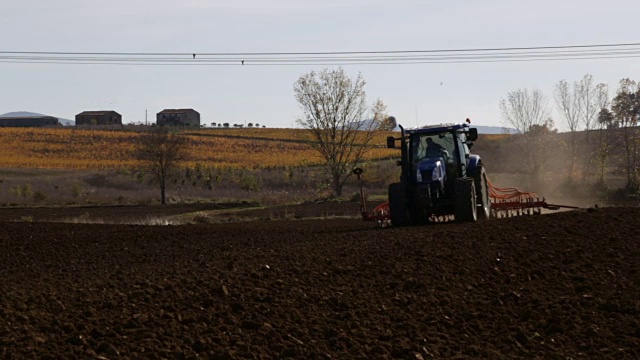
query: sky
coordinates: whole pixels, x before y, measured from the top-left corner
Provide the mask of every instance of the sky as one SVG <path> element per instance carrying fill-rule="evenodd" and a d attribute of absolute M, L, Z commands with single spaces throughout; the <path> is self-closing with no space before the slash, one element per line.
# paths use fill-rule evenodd
<path fill-rule="evenodd" d="M 117 0 L 105 1 L 83 0 L 5 0 L 0 3 L 0 51 L 205 53 L 224 52 L 314 52 L 454 49 L 553 46 L 624 43 L 640 43 L 638 28 L 639 1 L 543 0 L 528 2 L 508 0 L 463 0 L 449 1 L 409 0 L 384 1 L 376 0 L 246 0 L 224 1 L 190 0 Z M 233 124 L 257 123 L 271 127 L 297 127 L 296 119 L 303 115 L 294 97 L 293 84 L 302 74 L 336 66 L 309 65 L 265 66 L 164 66 L 53 64 L 20 64 L 0 61 L 0 114 L 15 111 L 32 111 L 69 119 L 85 110 L 114 110 L 122 114 L 124 123 L 145 122 L 145 111 L 152 122 L 156 113 L 167 108 L 193 108 L 200 112 L 202 124 L 226 122 Z M 593 75 L 594 81 L 609 84 L 613 95 L 620 79 L 627 77 L 640 81 L 640 58 L 615 59 L 479 63 L 361 65 L 341 65 L 349 76 L 363 75 L 369 104 L 380 98 L 398 122 L 406 127 L 445 122 L 460 122 L 469 117 L 474 125 L 505 126 L 498 103 L 510 91 L 524 88 L 541 90 L 547 96 L 550 108 L 554 108 L 553 87 L 559 80 L 578 81 L 587 73 Z M 559 115 L 553 112 L 557 127 L 564 129 Z"/>

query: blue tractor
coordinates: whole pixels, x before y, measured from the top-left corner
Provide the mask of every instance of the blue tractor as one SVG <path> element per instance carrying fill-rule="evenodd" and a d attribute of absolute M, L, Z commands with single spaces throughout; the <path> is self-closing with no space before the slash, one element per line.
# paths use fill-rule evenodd
<path fill-rule="evenodd" d="M 468 123 L 436 125 L 404 130 L 401 126 L 401 137 L 387 137 L 387 148 L 397 148 L 398 141 L 401 152 L 401 160 L 397 162 L 401 167 L 400 181 L 389 185 L 389 210 L 392 226 L 399 226 L 425 223 L 431 220 L 445 218 L 453 216 L 456 221 L 467 222 L 474 222 L 480 219 L 489 219 L 491 215 L 491 208 L 489 184 L 480 156 L 471 154 L 470 149 L 478 136 L 477 129 L 471 128 Z"/>

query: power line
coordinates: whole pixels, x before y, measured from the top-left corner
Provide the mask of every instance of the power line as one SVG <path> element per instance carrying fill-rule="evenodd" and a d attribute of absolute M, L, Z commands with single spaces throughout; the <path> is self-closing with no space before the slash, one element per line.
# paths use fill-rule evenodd
<path fill-rule="evenodd" d="M 162 63 L 154 62 L 92 62 L 88 61 L 82 62 L 44 61 L 37 60 L 27 61 L 0 60 L 0 63 L 23 64 L 48 64 L 71 65 L 110 65 L 133 66 L 306 66 L 312 65 L 319 66 L 352 65 L 397 65 L 402 64 L 406 65 L 419 64 L 453 64 L 476 63 L 499 63 L 522 62 L 555 61 L 580 60 L 617 59 L 636 58 L 640 58 L 640 54 L 626 56 L 608 57 L 604 56 L 598 57 L 555 58 L 533 59 L 514 59 L 492 60 L 463 60 L 441 61 L 435 60 L 431 61 L 425 60 L 409 60 L 400 62 L 370 61 L 362 61 L 346 63 L 326 62 L 294 63 L 246 63 L 242 65 L 235 63 L 186 63 L 166 62 Z"/>
<path fill-rule="evenodd" d="M 640 48 L 630 48 L 626 49 L 604 50 L 558 51 L 530 52 L 522 52 L 512 53 L 504 52 L 461 54 L 452 54 L 406 55 L 379 55 L 373 56 L 369 55 L 365 56 L 317 56 L 311 57 L 307 56 L 297 57 L 255 57 L 250 59 L 257 61 L 264 61 L 287 60 L 293 59 L 298 60 L 323 60 L 327 59 L 338 60 L 361 59 L 418 59 L 441 58 L 455 59 L 464 58 L 493 57 L 513 57 L 528 56 L 532 57 L 543 56 L 573 56 L 596 55 L 615 55 L 632 54 L 640 52 Z M 67 56 L 18 55 L 0 55 L 0 59 L 14 59 L 18 60 L 39 59 L 74 60 L 98 60 L 129 61 L 155 60 L 158 61 L 181 61 L 202 62 L 203 60 L 210 61 L 239 61 L 246 58 L 241 57 L 235 58 L 222 58 L 202 56 L 197 59 L 188 58 L 182 59 L 163 57 L 131 57 L 125 58 L 121 57 Z"/>
<path fill-rule="evenodd" d="M 567 45 L 557 46 L 516 47 L 488 48 L 443 49 L 417 50 L 393 50 L 371 51 L 342 51 L 320 52 L 240 52 L 200 53 L 196 52 L 197 55 L 222 56 L 244 56 L 299 55 L 337 55 L 360 54 L 382 54 L 405 53 L 432 53 L 455 52 L 501 51 L 541 50 L 558 49 L 593 48 L 616 47 L 640 46 L 640 43 L 618 43 L 616 44 Z M 159 53 L 147 52 L 62 52 L 40 51 L 0 51 L 0 54 L 30 54 L 53 55 L 100 55 L 123 56 L 193 56 L 193 52 L 188 53 L 172 52 Z"/>
<path fill-rule="evenodd" d="M 158 65 L 223 66 L 318 65 L 376 65 L 421 64 L 474 63 L 547 61 L 640 58 L 640 43 L 630 43 L 626 44 L 608 44 L 505 48 L 430 50 L 348 52 L 264 53 L 205 53 L 201 54 L 161 53 L 118 53 L 34 52 L 0 51 L 0 63 L 27 64 L 67 64 L 90 65 L 126 65 L 149 66 Z"/>
<path fill-rule="evenodd" d="M 548 52 L 536 52 L 506 53 L 502 52 L 481 54 L 437 55 L 393 55 L 338 57 L 299 57 L 251 58 L 255 62 L 308 62 L 321 60 L 340 61 L 360 61 L 364 60 L 381 61 L 424 60 L 471 60 L 494 59 L 538 58 L 551 57 L 591 57 L 595 56 L 602 57 L 616 57 L 622 55 L 640 55 L 640 48 L 607 51 L 597 50 L 590 51 Z M 14 56 L 0 55 L 0 59 L 9 60 L 37 60 L 74 61 L 152 62 L 186 62 L 190 63 L 223 62 L 227 63 L 240 62 L 245 58 L 211 58 L 189 59 L 179 59 L 162 57 L 131 57 L 127 58 L 113 57 L 83 57 L 39 56 L 28 55 L 24 56 Z"/>

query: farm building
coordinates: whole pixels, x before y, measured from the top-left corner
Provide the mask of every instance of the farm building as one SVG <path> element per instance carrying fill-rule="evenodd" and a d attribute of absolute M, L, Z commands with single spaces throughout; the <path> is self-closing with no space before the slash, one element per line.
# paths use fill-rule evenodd
<path fill-rule="evenodd" d="M 57 126 L 61 125 L 57 118 L 49 116 L 35 116 L 31 117 L 0 117 L 0 127 L 36 127 Z"/>
<path fill-rule="evenodd" d="M 122 116 L 118 113 L 109 109 L 108 111 L 85 111 L 75 116 L 76 125 L 122 125 Z"/>
<path fill-rule="evenodd" d="M 157 125 L 162 126 L 181 126 L 200 127 L 200 114 L 196 111 L 192 109 L 165 109 L 157 114 Z"/>

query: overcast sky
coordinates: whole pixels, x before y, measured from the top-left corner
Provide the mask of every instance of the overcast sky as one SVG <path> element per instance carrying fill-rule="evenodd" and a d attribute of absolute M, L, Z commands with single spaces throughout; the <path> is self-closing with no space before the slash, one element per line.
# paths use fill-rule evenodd
<path fill-rule="evenodd" d="M 640 42 L 640 1 L 544 0 L 532 1 L 494 0 L 477 1 L 471 0 L 438 1 L 422 0 L 333 0 L 315 1 L 293 0 L 245 1 L 170 0 L 58 0 L 54 1 L 28 0 L 13 1 L 3 0 L 0 4 L 0 51 L 121 52 L 174 52 L 197 53 L 230 52 L 309 52 L 448 49 L 544 46 Z M 121 113 L 125 123 L 144 121 L 146 109 L 152 122 L 156 113 L 166 108 L 193 108 L 200 112 L 202 122 L 259 123 L 274 127 L 292 127 L 301 113 L 293 95 L 293 84 L 300 75 L 324 67 L 307 65 L 275 66 L 145 66 L 58 64 L 20 64 L 0 62 L 0 114 L 13 111 L 31 111 L 71 119 L 80 111 L 113 109 Z M 544 91 L 553 107 L 553 85 L 560 80 L 576 81 L 589 72 L 596 82 L 607 82 L 614 92 L 620 79 L 627 76 L 640 81 L 640 58 L 502 63 L 371 65 L 344 65 L 345 72 L 354 77 L 360 71 L 368 84 L 365 88 L 370 104 L 378 97 L 387 104 L 389 111 L 405 126 L 443 122 L 458 122 L 470 117 L 478 125 L 503 125 L 498 105 L 507 92 L 521 88 L 539 89 Z"/>

